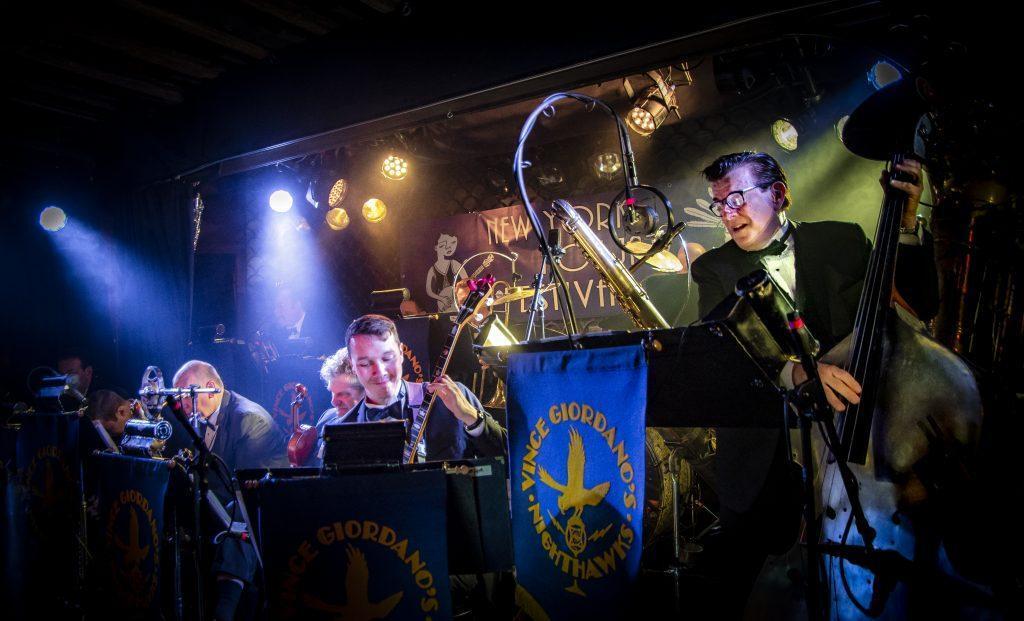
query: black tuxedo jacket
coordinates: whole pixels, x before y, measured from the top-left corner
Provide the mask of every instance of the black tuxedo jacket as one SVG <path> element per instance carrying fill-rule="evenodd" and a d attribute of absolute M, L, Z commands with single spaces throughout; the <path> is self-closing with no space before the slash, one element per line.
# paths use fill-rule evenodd
<path fill-rule="evenodd" d="M 795 305 L 801 312 L 806 324 L 821 345 L 821 352 L 825 353 L 852 331 L 872 245 L 857 224 L 837 222 L 791 222 L 795 253 L 796 288 Z M 749 508 L 762 488 L 778 447 L 779 432 L 767 429 L 723 429 L 718 430 L 718 452 L 714 464 L 720 503 L 740 514 Z M 705 316 L 734 289 L 736 280 L 763 266 L 757 258 L 741 249 L 732 240 L 704 254 L 694 262 L 692 276 L 698 288 L 700 316 Z M 938 306 L 938 281 L 929 238 L 920 246 L 900 244 L 897 257 L 896 287 L 922 319 L 933 316 Z"/>

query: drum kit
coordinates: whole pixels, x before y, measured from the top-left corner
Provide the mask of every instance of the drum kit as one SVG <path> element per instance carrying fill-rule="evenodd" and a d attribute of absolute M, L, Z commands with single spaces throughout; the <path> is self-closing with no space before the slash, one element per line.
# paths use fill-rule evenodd
<path fill-rule="evenodd" d="M 686 564 L 699 549 L 700 537 L 717 522 L 716 516 L 705 504 L 703 484 L 699 472 L 713 458 L 716 448 L 715 430 L 708 428 L 667 428 L 647 427 L 645 443 L 645 461 L 646 473 L 644 518 L 644 548 L 648 549 L 663 541 L 671 532 L 675 559 Z"/>

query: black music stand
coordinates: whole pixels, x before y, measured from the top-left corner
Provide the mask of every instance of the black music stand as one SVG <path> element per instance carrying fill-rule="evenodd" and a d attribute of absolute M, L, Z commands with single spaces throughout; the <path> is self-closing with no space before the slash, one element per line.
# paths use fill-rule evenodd
<path fill-rule="evenodd" d="M 329 425 L 324 427 L 323 437 L 324 443 L 323 468 L 327 470 L 340 470 L 363 466 L 372 466 L 397 469 L 401 465 L 403 449 L 407 431 L 405 421 L 397 420 L 385 420 L 373 422 Z"/>
<path fill-rule="evenodd" d="M 238 478 L 243 484 L 247 500 L 257 514 L 262 511 L 259 490 L 288 480 L 326 478 L 321 474 L 336 477 L 385 471 L 390 476 L 404 476 L 421 471 L 443 469 L 446 475 L 446 497 L 449 574 L 469 574 L 508 571 L 514 567 L 510 517 L 507 495 L 507 464 L 504 458 L 483 458 L 443 462 L 437 461 L 392 467 L 378 464 L 341 468 L 321 471 L 315 468 L 246 469 L 237 471 Z M 401 449 L 397 454 L 400 461 Z"/>

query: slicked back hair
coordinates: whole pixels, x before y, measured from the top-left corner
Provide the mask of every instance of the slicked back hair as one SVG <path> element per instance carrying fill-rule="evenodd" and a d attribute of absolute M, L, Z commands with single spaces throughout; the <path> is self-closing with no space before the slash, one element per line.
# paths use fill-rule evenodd
<path fill-rule="evenodd" d="M 345 338 L 346 346 L 350 345 L 352 337 L 358 335 L 371 335 L 376 336 L 384 340 L 390 335 L 394 337 L 396 343 L 400 342 L 396 325 L 392 320 L 385 316 L 376 314 L 366 314 L 352 321 L 348 327 Z"/>
<path fill-rule="evenodd" d="M 788 210 L 792 203 L 787 176 L 784 170 L 772 156 L 764 152 L 745 151 L 725 155 L 719 157 L 701 171 L 705 179 L 710 183 L 722 179 L 738 166 L 748 166 L 757 182 L 763 184 L 780 182 L 786 187 L 782 211 Z"/>

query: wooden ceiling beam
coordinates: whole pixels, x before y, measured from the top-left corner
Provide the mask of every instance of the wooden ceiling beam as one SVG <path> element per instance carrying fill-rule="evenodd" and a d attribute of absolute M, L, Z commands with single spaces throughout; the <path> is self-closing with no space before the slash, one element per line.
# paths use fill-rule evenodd
<path fill-rule="evenodd" d="M 119 52 L 149 64 L 163 68 L 184 76 L 201 80 L 211 80 L 216 78 L 225 70 L 224 66 L 212 64 L 200 59 L 173 50 L 151 46 L 136 41 L 89 33 L 79 35 L 85 40 L 95 45 Z"/>
<path fill-rule="evenodd" d="M 41 79 L 36 79 L 26 86 L 25 91 L 38 96 L 50 97 L 60 100 L 78 103 L 100 111 L 112 112 L 118 109 L 118 102 L 116 98 L 93 92 L 85 91 L 73 85 L 62 82 L 45 81 Z"/>
<path fill-rule="evenodd" d="M 337 27 L 336 23 L 326 17 L 306 8 L 297 6 L 289 2 L 273 2 L 269 0 L 240 0 L 242 4 L 262 13 L 269 15 L 283 22 L 312 34 L 320 36 L 325 35 Z"/>
<path fill-rule="evenodd" d="M 122 75 L 72 60 L 44 50 L 21 50 L 19 55 L 51 67 L 147 96 L 166 103 L 173 104 L 181 103 L 183 99 L 182 93 L 174 86 Z"/>
<path fill-rule="evenodd" d="M 361 0 L 362 4 L 380 13 L 387 14 L 393 13 L 397 8 L 399 4 L 398 0 Z"/>
<path fill-rule="evenodd" d="M 269 56 L 269 51 L 263 47 L 237 36 L 192 20 L 166 10 L 146 4 L 137 0 L 117 0 L 119 5 L 178 30 L 257 60 L 261 60 Z"/>
<path fill-rule="evenodd" d="M 57 104 L 53 102 L 46 102 L 22 96 L 11 96 L 7 100 L 31 108 L 50 113 L 95 123 L 100 121 L 99 116 L 80 110 L 73 110 Z"/>

